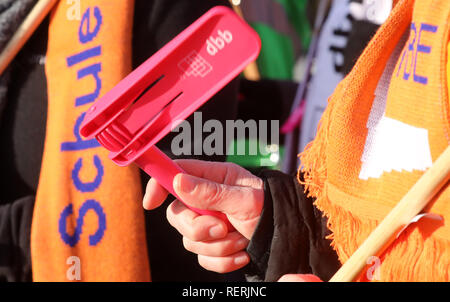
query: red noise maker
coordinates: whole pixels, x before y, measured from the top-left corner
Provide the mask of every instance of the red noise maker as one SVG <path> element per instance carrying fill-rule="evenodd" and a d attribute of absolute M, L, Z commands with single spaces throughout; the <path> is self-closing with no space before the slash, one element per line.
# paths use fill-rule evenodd
<path fill-rule="evenodd" d="M 86 138 L 96 138 L 100 144 L 110 151 L 109 157 L 120 166 L 126 166 L 134 162 L 180 200 L 173 190 L 173 177 L 183 171 L 177 164 L 155 146 L 155 144 L 240 73 L 249 63 L 257 58 L 260 48 L 260 40 L 257 34 L 238 16 L 228 8 L 219 6 L 211 9 L 167 44 L 97 101 L 86 113 L 80 132 Z M 190 208 L 199 214 L 216 216 L 227 222 L 229 229 L 233 229 L 224 213 Z"/>

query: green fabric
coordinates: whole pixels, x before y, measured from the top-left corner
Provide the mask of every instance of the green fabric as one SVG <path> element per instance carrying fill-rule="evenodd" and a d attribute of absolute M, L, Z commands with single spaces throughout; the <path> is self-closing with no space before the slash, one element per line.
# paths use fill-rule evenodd
<path fill-rule="evenodd" d="M 246 168 L 256 168 L 277 169 L 281 169 L 281 159 L 284 154 L 284 147 L 277 145 L 272 145 L 273 150 L 267 148 L 270 146 L 264 145 L 264 146 L 269 154 L 262 154 L 258 148 L 256 155 L 250 155 L 250 147 L 251 143 L 254 146 L 258 144 L 258 141 L 246 139 L 242 140 L 239 139 L 232 142 L 229 147 L 227 159 L 226 162 L 232 162 Z M 241 149 L 245 150 L 245 155 L 238 155 L 238 150 L 242 150 Z"/>
<path fill-rule="evenodd" d="M 251 25 L 260 36 L 262 43 L 261 51 L 257 61 L 259 71 L 262 77 L 276 79 L 283 79 L 288 80 L 293 78 L 293 69 L 295 62 L 293 47 L 292 42 L 289 37 L 279 33 L 269 26 L 265 24 L 254 22 Z"/>
<path fill-rule="evenodd" d="M 270 25 L 259 22 L 252 22 L 251 25 L 260 36 L 262 44 L 261 52 L 257 60 L 258 68 L 260 73 L 263 78 L 281 79 L 290 80 L 293 78 L 293 70 L 295 62 L 295 56 L 293 44 L 291 37 L 281 33 L 272 28 Z M 306 8 L 308 0 L 274 0 L 284 7 L 289 22 L 297 34 L 304 50 L 308 49 L 311 39 L 311 30 L 307 16 Z M 284 147 L 278 146 L 278 151 L 263 155 L 259 153 L 256 155 L 228 155 L 227 162 L 233 162 L 247 168 L 258 168 L 281 169 L 281 159 L 284 153 Z M 234 149 L 234 153 L 230 152 L 228 154 L 236 154 L 238 145 L 244 144 L 247 154 L 250 141 L 246 140 L 242 141 L 237 140 L 232 142 L 229 151 Z"/>
<path fill-rule="evenodd" d="M 303 49 L 308 49 L 312 36 L 311 26 L 310 26 L 307 15 L 307 0 L 275 0 L 283 6 L 288 17 L 290 22 L 295 29 L 299 37 L 302 44 Z"/>

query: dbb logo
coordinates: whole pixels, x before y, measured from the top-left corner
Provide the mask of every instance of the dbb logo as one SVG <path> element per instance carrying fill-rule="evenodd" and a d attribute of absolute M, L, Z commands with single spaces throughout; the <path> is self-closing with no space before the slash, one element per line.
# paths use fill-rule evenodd
<path fill-rule="evenodd" d="M 231 43 L 233 39 L 233 37 L 230 31 L 226 30 L 224 31 L 218 30 L 218 37 L 216 37 L 210 36 L 206 42 L 207 46 L 207 52 L 212 56 L 213 56 L 219 51 L 223 49 L 226 45 L 227 44 Z"/>

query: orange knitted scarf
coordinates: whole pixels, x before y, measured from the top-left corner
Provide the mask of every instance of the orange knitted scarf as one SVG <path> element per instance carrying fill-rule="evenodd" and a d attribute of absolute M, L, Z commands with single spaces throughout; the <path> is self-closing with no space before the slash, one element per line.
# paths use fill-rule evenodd
<path fill-rule="evenodd" d="M 51 15 L 46 66 L 48 89 L 48 114 L 45 146 L 33 220 L 31 240 L 33 279 L 39 281 L 150 281 L 143 211 L 141 204 L 141 186 L 137 167 L 117 167 L 108 157 L 108 151 L 100 146 L 95 140 L 84 140 L 78 132 L 85 112 L 93 102 L 119 82 L 131 69 L 131 35 L 134 1 L 84 0 L 68 2 L 61 0 Z M 72 18 L 77 15 L 69 12 L 78 8 L 81 12 L 79 20 Z M 73 6 L 79 4 L 79 8 Z"/>
<path fill-rule="evenodd" d="M 350 73 L 336 88 L 322 117 L 317 136 L 300 155 L 307 189 L 310 195 L 316 197 L 316 206 L 327 215 L 332 242 L 341 262 L 345 262 L 378 224 L 447 147 L 450 141 L 450 116 L 446 69 L 450 24 L 450 0 L 400 0 L 385 23 L 378 31 Z M 424 211 L 443 216 L 443 221 L 423 219 L 412 225 L 380 256 L 379 279 L 383 281 L 450 281 L 450 189 L 447 184 Z M 368 273 L 363 271 L 358 280 L 368 280 Z"/>

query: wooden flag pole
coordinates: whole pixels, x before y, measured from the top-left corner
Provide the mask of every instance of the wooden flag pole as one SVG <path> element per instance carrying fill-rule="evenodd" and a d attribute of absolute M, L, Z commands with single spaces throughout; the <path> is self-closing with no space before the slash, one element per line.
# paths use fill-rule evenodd
<path fill-rule="evenodd" d="M 393 241 L 392 239 L 401 228 L 411 222 L 412 219 L 421 212 L 424 208 L 450 179 L 450 146 L 448 146 L 435 162 L 422 176 L 417 182 L 374 230 L 369 236 L 355 252 L 343 265 L 338 271 L 330 280 L 330 282 L 346 282 L 353 281 L 364 268 L 369 257 L 381 254 L 386 247 Z"/>
<path fill-rule="evenodd" d="M 261 79 L 261 78 L 256 61 L 254 61 L 247 65 L 243 72 L 245 78 L 249 80 L 257 81 Z M 236 14 L 237 14 L 245 21 L 242 11 L 239 5 L 236 5 L 230 0 L 230 2 Z"/>
<path fill-rule="evenodd" d="M 33 8 L 29 14 L 19 27 L 16 32 L 3 50 L 0 55 L 0 76 L 11 62 L 20 50 L 40 24 L 50 11 L 53 6 L 59 1 L 57 0 L 39 0 L 37 4 Z"/>

